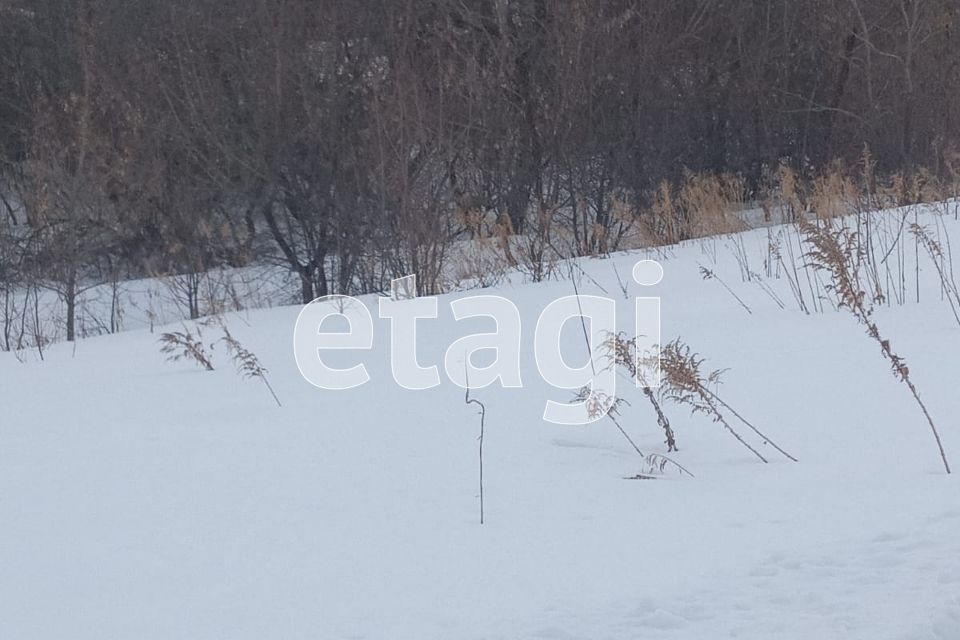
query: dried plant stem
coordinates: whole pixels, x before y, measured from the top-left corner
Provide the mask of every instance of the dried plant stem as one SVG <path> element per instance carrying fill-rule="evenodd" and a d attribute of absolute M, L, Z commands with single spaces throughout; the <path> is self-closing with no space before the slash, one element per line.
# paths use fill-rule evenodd
<path fill-rule="evenodd" d="M 621 426 L 615 415 L 618 403 L 614 400 L 611 404 L 606 414 L 612 421 L 638 454 L 644 459 L 652 473 L 658 469 L 662 473 L 668 463 L 677 468 L 681 473 L 685 473 L 691 477 L 696 477 L 690 471 L 671 458 L 658 453 L 644 454 Z M 649 474 L 640 474 L 639 478 L 652 479 L 657 477 Z"/>
<path fill-rule="evenodd" d="M 771 439 L 759 430 L 751 423 L 747 420 L 732 407 L 718 396 L 708 389 L 706 393 L 709 393 L 712 399 L 722 406 L 732 414 L 745 425 L 764 440 L 764 444 L 769 444 L 786 457 L 795 462 L 799 461 L 780 447 Z"/>
<path fill-rule="evenodd" d="M 479 495 L 480 525 L 484 524 L 484 494 L 483 471 L 483 449 L 485 426 L 485 405 L 480 401 L 470 397 L 470 389 L 468 373 L 467 355 L 465 353 L 465 379 L 466 383 L 465 400 L 465 404 L 475 404 L 480 407 L 480 431 L 478 440 L 479 444 L 478 448 L 479 452 Z"/>
<path fill-rule="evenodd" d="M 694 474 L 671 458 L 655 453 L 647 455 L 646 460 L 651 467 L 657 467 L 662 473 L 667 463 L 671 464 L 683 473 L 687 473 L 691 478 L 695 478 Z"/>
<path fill-rule="evenodd" d="M 183 359 L 191 360 L 208 371 L 213 371 L 214 367 L 202 341 L 202 335 L 198 326 L 196 338 L 184 325 L 184 330 L 180 332 L 168 332 L 161 335 L 160 342 L 162 343 L 161 352 L 167 355 L 167 360 L 173 362 Z"/>
<path fill-rule="evenodd" d="M 636 444 L 623 428 L 619 422 L 613 414 L 613 410 L 607 412 L 607 417 L 612 421 L 623 436 L 630 444 L 635 451 L 643 458 L 646 457 Z"/>
<path fill-rule="evenodd" d="M 649 386 L 643 386 L 643 392 L 653 407 L 657 415 L 658 425 L 663 429 L 666 438 L 665 443 L 668 447 L 668 452 L 679 451 L 676 442 L 674 432 L 653 391 Z"/>
<path fill-rule="evenodd" d="M 278 406 L 283 407 L 267 377 L 268 370 L 260 363 L 256 355 L 247 349 L 231 334 L 222 318 L 218 316 L 214 316 L 212 321 L 220 325 L 224 335 L 221 341 L 225 342 L 239 374 L 245 378 L 258 378 L 265 384 Z"/>
<path fill-rule="evenodd" d="M 278 406 L 278 407 L 282 407 L 282 404 L 274 390 L 269 382 L 265 376 L 261 377 L 261 379 L 266 386 L 273 397 Z"/>
<path fill-rule="evenodd" d="M 592 372 L 596 376 L 596 369 L 588 331 L 586 326 L 576 278 L 574 277 L 572 265 L 570 271 L 571 282 L 574 289 L 575 295 L 577 302 L 581 326 Z M 643 457 L 645 456 L 618 422 L 612 415 L 612 406 L 607 412 L 608 417 L 610 417 L 621 433 L 639 455 Z"/>
<path fill-rule="evenodd" d="M 951 474 L 951 469 L 948 461 L 946 457 L 942 442 L 937 429 L 925 405 L 922 401 L 916 388 L 912 382 L 907 377 L 904 381 L 924 415 L 935 439 L 939 452 L 947 474 Z"/>
<path fill-rule="evenodd" d="M 723 286 L 730 295 L 734 297 L 739 304 L 747 311 L 747 313 L 752 315 L 752 311 L 748 305 L 718 276 L 712 271 L 700 264 L 700 272 L 703 279 L 706 280 L 715 279 Z"/>
<path fill-rule="evenodd" d="M 705 378 L 700 371 L 703 360 L 678 338 L 667 345 L 662 351 L 662 368 L 666 375 L 665 396 L 678 404 L 688 406 L 693 413 L 703 413 L 709 415 L 714 422 L 718 422 L 745 447 L 764 463 L 769 461 L 740 436 L 719 410 L 715 401 L 716 396 L 708 388 L 708 384 L 719 384 L 723 370 L 712 371 Z"/>
<path fill-rule="evenodd" d="M 902 359 L 892 351 L 889 340 L 884 339 L 880 334 L 877 325 L 871 321 L 866 321 L 868 335 L 878 342 L 885 357 L 893 364 L 895 373 L 908 388 L 925 417 L 935 439 L 939 453 L 947 474 L 952 472 L 944 450 L 940 436 L 929 412 L 920 397 L 917 389 L 910 378 L 908 370 Z"/>
<path fill-rule="evenodd" d="M 610 333 L 604 344 L 607 351 L 607 356 L 613 366 L 623 367 L 630 375 L 629 381 L 632 385 L 638 382 L 642 385 L 642 392 L 648 400 L 656 413 L 658 425 L 664 430 L 668 452 L 679 451 L 676 442 L 675 435 L 669 421 L 658 400 L 657 395 L 647 382 L 637 366 L 638 358 L 636 343 L 636 338 L 627 339 L 623 333 L 617 334 Z"/>
<path fill-rule="evenodd" d="M 951 470 L 937 429 L 929 413 L 909 375 L 909 370 L 904 359 L 893 351 L 889 340 L 884 338 L 872 318 L 873 308 L 861 286 L 856 268 L 856 234 L 844 228 L 835 231 L 826 226 L 820 226 L 801 220 L 799 224 L 805 235 L 805 240 L 813 248 L 806 254 L 815 269 L 829 272 L 832 278 L 831 288 L 836 294 L 842 307 L 847 308 L 866 329 L 867 335 L 878 344 L 884 357 L 890 363 L 893 375 L 906 385 L 925 417 L 935 439 L 946 472 L 950 474 Z"/>
<path fill-rule="evenodd" d="M 733 429 L 717 408 L 713 400 L 714 397 L 712 393 L 701 387 L 699 393 L 704 402 L 709 408 L 716 420 L 722 424 L 728 432 L 736 438 L 740 443 L 754 454 L 758 458 L 765 463 L 769 461 L 741 437 L 737 431 Z"/>
<path fill-rule="evenodd" d="M 943 266 L 943 254 L 942 249 L 938 242 L 928 234 L 927 230 L 915 223 L 911 227 L 911 231 L 917 239 L 918 244 L 922 244 L 935 267 L 941 282 L 941 289 L 949 304 L 956 322 L 960 325 L 960 311 L 958 307 L 960 303 L 960 296 L 956 289 L 956 285 L 952 278 L 948 278 Z"/>

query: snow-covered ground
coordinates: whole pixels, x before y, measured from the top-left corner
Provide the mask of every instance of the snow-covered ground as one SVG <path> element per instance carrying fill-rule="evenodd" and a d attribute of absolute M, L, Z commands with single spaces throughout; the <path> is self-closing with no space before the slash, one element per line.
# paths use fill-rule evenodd
<path fill-rule="evenodd" d="M 545 400 L 569 401 L 570 393 L 550 388 L 536 374 L 532 345 L 535 318 L 551 300 L 574 293 L 569 279 L 488 289 L 517 303 L 523 319 L 522 389 L 478 389 L 487 411 L 484 447 L 485 525 L 478 524 L 478 414 L 441 372 L 442 386 L 421 393 L 399 389 L 390 378 L 388 324 L 377 318 L 376 298 L 365 298 L 375 320 L 374 350 L 342 357 L 366 362 L 372 382 L 348 392 L 319 391 L 300 378 L 291 345 L 296 306 L 229 315 L 230 331 L 265 364 L 283 407 L 277 407 L 261 382 L 238 378 L 221 344 L 213 350 L 215 372 L 163 361 L 156 334 L 145 329 L 49 347 L 43 362 L 0 354 L 0 639 L 280 638 L 453 640 L 483 638 L 640 639 L 785 638 L 960 639 L 960 475 L 945 475 L 927 426 L 910 396 L 851 317 L 835 310 L 802 314 L 783 274 L 745 283 L 741 276 L 745 257 L 751 271 L 764 275 L 770 229 L 663 250 L 581 260 L 574 272 L 580 293 L 616 297 L 621 330 L 632 330 L 634 295 L 661 295 L 664 338 L 682 336 L 714 368 L 729 367 L 720 394 L 800 460 L 795 464 L 772 453 L 765 466 L 710 420 L 667 405 L 681 451 L 672 456 L 697 476 L 627 480 L 643 463 L 609 420 L 572 428 L 542 421 Z M 940 295 L 937 274 L 921 249 L 919 304 L 915 282 L 906 282 L 909 303 L 880 308 L 876 320 L 902 355 L 942 434 L 947 453 L 960 469 L 960 329 Z M 491 326 L 481 320 L 454 322 L 449 296 L 440 297 L 440 319 L 420 322 L 420 363 L 439 363 L 454 339 Z M 665 452 L 662 434 L 638 391 L 622 383 L 623 425 L 644 452 Z M 629 283 L 632 264 L 646 256 L 660 259 L 667 275 L 656 288 Z M 586 357 L 580 326 L 566 327 L 563 354 L 574 364 Z M 919 220 L 944 225 L 960 241 L 960 223 L 928 211 Z M 721 277 L 751 310 L 750 314 L 718 281 L 701 278 L 701 264 Z M 902 254 L 912 278 L 916 247 L 911 240 Z M 203 330 L 207 343 L 220 336 L 212 326 Z"/>

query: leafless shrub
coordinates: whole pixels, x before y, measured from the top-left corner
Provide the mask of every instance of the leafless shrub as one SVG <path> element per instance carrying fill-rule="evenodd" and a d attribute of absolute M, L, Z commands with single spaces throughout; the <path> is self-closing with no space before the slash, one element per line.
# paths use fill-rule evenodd
<path fill-rule="evenodd" d="M 48 335 L 44 327 L 44 315 L 41 311 L 40 292 L 40 287 L 36 284 L 32 284 L 28 289 L 24 305 L 25 311 L 23 316 L 24 324 L 29 316 L 30 323 L 30 336 L 32 337 L 33 345 L 37 350 L 40 360 L 44 361 L 44 348 L 53 341 Z M 29 312 L 26 311 L 29 307 Z"/>
<path fill-rule="evenodd" d="M 451 250 L 451 261 L 454 266 L 453 283 L 455 287 L 462 288 L 466 287 L 485 288 L 496 286 L 503 281 L 510 266 L 501 248 L 488 237 L 483 236 L 477 230 L 475 237 L 468 240 L 455 250 Z"/>
<path fill-rule="evenodd" d="M 16 288 L 23 285 L 21 281 L 17 248 L 14 238 L 7 231 L 4 223 L 0 223 L 0 350 L 9 351 L 15 349 L 14 336 L 14 331 L 20 311 L 16 302 Z"/>
<path fill-rule="evenodd" d="M 233 282 L 232 273 L 222 268 L 208 271 L 201 290 L 201 300 L 202 304 L 200 311 L 202 315 L 220 316 L 225 313 L 242 311 L 247 307 Z"/>
<path fill-rule="evenodd" d="M 638 224 L 639 217 L 636 208 L 628 203 L 621 197 L 612 197 L 608 222 L 606 227 L 600 226 L 605 230 L 603 236 L 603 250 L 613 252 L 638 248 L 645 246 L 642 241 L 643 236 Z"/>
<path fill-rule="evenodd" d="M 186 273 L 159 277 L 160 282 L 164 285 L 171 300 L 184 310 L 188 319 L 195 320 L 201 317 L 201 291 L 205 281 L 208 276 L 206 272 L 195 271 Z"/>
<path fill-rule="evenodd" d="M 565 255 L 578 255 L 582 252 L 576 246 L 566 251 L 558 250 L 554 242 L 554 228 L 556 213 L 554 208 L 540 207 L 536 214 L 528 223 L 524 234 L 513 237 L 513 256 L 516 256 L 518 269 L 529 277 L 532 282 L 540 282 L 549 279 L 554 273 L 560 260 Z"/>

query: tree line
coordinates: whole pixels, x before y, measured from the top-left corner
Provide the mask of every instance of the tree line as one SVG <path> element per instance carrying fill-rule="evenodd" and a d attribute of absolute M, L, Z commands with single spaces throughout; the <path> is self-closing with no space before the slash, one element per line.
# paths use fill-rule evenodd
<path fill-rule="evenodd" d="M 212 268 L 277 260 L 297 275 L 304 302 L 324 294 L 383 291 L 393 277 L 416 273 L 424 294 L 438 291 L 450 242 L 495 230 L 505 235 L 549 234 L 548 225 L 562 227 L 572 236 L 571 253 L 588 253 L 606 245 L 624 216 L 643 217 L 662 181 L 678 181 L 685 171 L 736 175 L 747 192 L 758 189 L 784 164 L 803 174 L 838 159 L 854 163 L 868 147 L 880 172 L 926 166 L 937 176 L 960 170 L 960 7 L 955 0 L 0 0 L 0 288 L 38 281 L 64 300 L 70 340 L 77 295 L 92 284 L 145 275 L 203 273 Z"/>

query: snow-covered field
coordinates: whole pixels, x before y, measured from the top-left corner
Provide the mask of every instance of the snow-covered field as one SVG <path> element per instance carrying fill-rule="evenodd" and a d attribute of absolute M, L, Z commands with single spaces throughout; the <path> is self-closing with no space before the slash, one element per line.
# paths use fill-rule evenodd
<path fill-rule="evenodd" d="M 609 420 L 573 428 L 542 421 L 545 400 L 569 401 L 571 393 L 548 387 L 536 373 L 531 342 L 537 315 L 552 299 L 574 293 L 569 278 L 487 290 L 515 301 L 523 319 L 522 390 L 491 387 L 473 393 L 487 407 L 484 458 L 485 525 L 478 524 L 478 414 L 444 375 L 441 387 L 416 393 L 398 388 L 390 376 L 388 323 L 377 318 L 376 298 L 365 298 L 375 320 L 374 350 L 341 357 L 366 362 L 372 382 L 348 392 L 319 391 L 300 378 L 290 345 L 298 307 L 229 315 L 230 331 L 266 365 L 282 409 L 259 381 L 238 378 L 221 344 L 213 350 L 215 372 L 202 371 L 189 362 L 165 363 L 156 334 L 145 329 L 50 347 L 43 362 L 0 353 L 0 639 L 280 638 L 453 640 L 483 638 L 634 639 L 791 638 L 960 639 L 960 476 L 945 474 L 926 423 L 908 393 L 851 316 L 832 310 L 810 315 L 800 312 L 785 278 L 762 277 L 785 309 L 760 285 L 741 279 L 743 257 L 756 273 L 764 273 L 768 229 L 652 252 L 578 261 L 578 291 L 617 298 L 619 329 L 632 330 L 634 296 L 661 295 L 664 339 L 681 336 L 714 368 L 729 368 L 720 395 L 800 460 L 795 464 L 772 453 L 763 465 L 712 421 L 668 404 L 680 451 L 672 456 L 696 475 L 628 481 L 643 463 Z M 960 330 L 941 294 L 935 269 L 920 250 L 920 297 L 908 281 L 908 304 L 880 308 L 876 320 L 902 355 L 942 434 L 947 453 L 960 469 Z M 440 363 L 450 342 L 490 324 L 452 319 L 448 296 L 440 297 L 440 319 L 420 322 L 420 363 Z M 665 453 L 662 434 L 638 391 L 621 383 L 622 423 L 643 451 Z M 667 275 L 655 289 L 617 283 L 644 257 L 660 258 Z M 564 331 L 564 355 L 574 364 L 586 356 L 580 326 Z M 700 265 L 713 270 L 751 308 L 751 314 L 716 280 L 702 280 Z M 919 220 L 944 225 L 960 240 L 960 223 L 928 211 Z M 912 277 L 916 248 L 911 239 L 903 254 Z M 213 327 L 203 330 L 207 343 L 220 336 Z"/>

